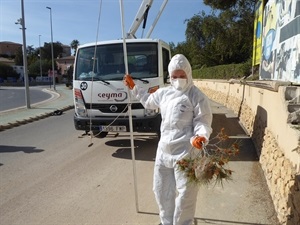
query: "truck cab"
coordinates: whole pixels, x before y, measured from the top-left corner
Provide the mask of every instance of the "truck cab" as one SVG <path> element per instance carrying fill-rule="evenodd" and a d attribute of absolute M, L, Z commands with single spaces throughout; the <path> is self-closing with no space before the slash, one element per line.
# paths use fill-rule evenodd
<path fill-rule="evenodd" d="M 129 132 L 129 125 L 128 104 L 131 104 L 132 119 L 134 132 L 151 132 L 158 133 L 160 128 L 161 118 L 159 110 L 153 110 L 145 109 L 138 100 L 130 97 L 127 88 L 123 83 L 123 79 L 125 72 L 123 44 L 123 40 L 112 40 L 82 45 L 77 48 L 73 77 L 74 104 L 75 108 L 74 123 L 76 130 L 92 131 L 94 135 L 104 137 L 109 132 Z M 127 51 L 128 71 L 134 79 L 135 83 L 142 87 L 150 93 L 158 89 L 167 85 L 168 73 L 168 66 L 171 56 L 169 45 L 160 39 L 126 39 Z"/>
<path fill-rule="evenodd" d="M 131 97 L 127 87 L 123 83 L 123 78 L 126 73 L 130 74 L 138 85 L 142 87 L 150 93 L 154 92 L 158 89 L 167 85 L 168 75 L 168 66 L 171 56 L 170 48 L 168 44 L 159 39 L 151 39 L 150 36 L 158 20 L 168 1 L 164 0 L 156 17 L 145 38 L 136 38 L 136 32 L 143 21 L 143 30 L 145 28 L 149 10 L 154 0 L 143 0 L 126 37 L 123 34 L 123 40 L 112 40 L 86 44 L 78 47 L 76 53 L 73 76 L 74 107 L 75 105 L 74 124 L 76 129 L 91 132 L 96 136 L 101 137 L 105 137 L 108 132 L 132 132 L 152 132 L 159 133 L 161 121 L 160 111 L 145 109 L 139 101 Z M 123 4 L 121 4 L 121 12 L 123 12 Z"/>

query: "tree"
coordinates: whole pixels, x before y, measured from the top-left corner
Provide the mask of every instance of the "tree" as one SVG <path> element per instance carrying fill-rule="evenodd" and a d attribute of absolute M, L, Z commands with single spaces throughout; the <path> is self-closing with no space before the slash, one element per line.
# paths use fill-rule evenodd
<path fill-rule="evenodd" d="M 206 15 L 203 10 L 202 13 L 197 15 L 194 15 L 191 19 L 187 20 L 187 25 L 186 34 L 187 44 L 191 50 L 189 54 L 191 55 L 190 58 L 194 59 L 192 63 L 194 65 L 200 65 L 213 66 L 217 65 L 222 64 L 221 59 L 225 57 L 220 52 L 224 46 L 219 45 L 219 40 L 224 40 L 224 30 L 227 28 L 224 28 L 216 16 L 212 15 Z"/>
<path fill-rule="evenodd" d="M 30 77 L 31 76 L 40 76 L 40 64 L 39 59 L 35 58 L 37 59 L 31 63 L 28 67 Z M 53 61 L 45 59 L 47 60 L 41 60 L 42 68 L 42 70 L 43 74 L 47 74 L 48 70 L 51 69 L 52 69 L 52 62 Z M 55 67 L 56 69 L 56 65 L 55 63 Z"/>
<path fill-rule="evenodd" d="M 204 2 L 213 8 L 212 14 L 208 15 L 203 11 L 200 13 L 187 20 L 186 37 L 187 44 L 185 45 L 188 49 L 189 58 L 193 59 L 193 65 L 206 66 L 211 66 L 235 63 L 241 63 L 247 61 L 252 55 L 253 26 L 249 26 L 249 24 L 253 24 L 254 18 L 254 14 L 255 0 L 230 0 L 226 1 L 222 0 L 205 0 Z M 179 44 L 175 49 L 182 48 Z"/>
<path fill-rule="evenodd" d="M 12 77 L 17 79 L 19 78 L 19 74 L 9 65 L 3 64 L 5 63 L 0 63 L 0 80 L 6 80 L 8 76 L 9 77 Z"/>
<path fill-rule="evenodd" d="M 232 60 L 235 62 L 239 62 L 239 58 L 240 59 L 245 62 L 245 56 L 252 57 L 252 52 L 253 32 L 254 14 L 256 0 L 204 0 L 204 4 L 205 4 L 211 7 L 215 10 L 220 10 L 219 18 L 223 21 L 222 23 L 225 28 L 228 23 L 228 32 L 226 35 L 228 43 L 233 41 L 232 46 L 238 51 L 232 51 L 231 58 L 236 58 Z"/>
<path fill-rule="evenodd" d="M 252 7 L 256 2 L 256 0 L 203 0 L 203 3 L 211 7 L 212 9 L 217 10 L 225 11 L 226 10 L 235 10 L 240 11 L 241 15 L 243 10 L 244 9 L 250 7 L 248 6 Z"/>
<path fill-rule="evenodd" d="M 239 0 L 203 0 L 203 3 L 207 5 L 208 5 L 214 9 L 226 10 L 227 9 L 232 7 L 236 5 Z"/>
<path fill-rule="evenodd" d="M 42 47 L 41 49 L 42 55 L 43 60 L 44 59 L 48 59 L 50 60 L 52 59 L 51 44 L 52 43 L 46 43 L 45 41 L 43 49 Z M 53 45 L 54 59 L 60 56 L 63 52 L 63 48 L 61 43 L 59 42 L 54 42 Z"/>
<path fill-rule="evenodd" d="M 23 66 L 23 54 L 22 47 L 19 47 L 16 52 L 15 59 L 14 58 L 15 64 L 15 65 L 19 66 Z"/>
<path fill-rule="evenodd" d="M 78 40 L 74 39 L 76 40 L 74 40 L 70 43 L 71 49 L 75 50 L 74 51 L 74 56 L 75 56 L 77 49 L 80 44 Z"/>
<path fill-rule="evenodd" d="M 27 46 L 26 50 L 27 54 L 28 56 L 29 54 L 29 56 L 34 54 L 35 51 L 32 44 L 31 46 Z"/>

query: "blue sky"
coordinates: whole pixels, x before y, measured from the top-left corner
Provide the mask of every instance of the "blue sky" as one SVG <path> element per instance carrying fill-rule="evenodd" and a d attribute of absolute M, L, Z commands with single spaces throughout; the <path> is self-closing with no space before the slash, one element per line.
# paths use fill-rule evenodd
<path fill-rule="evenodd" d="M 98 41 L 122 38 L 120 7 L 120 0 L 102 0 L 101 11 L 100 6 L 101 0 L 24 0 L 24 4 L 26 35 L 26 45 L 39 48 L 39 39 L 42 47 L 45 42 L 51 42 L 50 10 L 45 7 L 52 7 L 52 13 L 53 41 L 58 41 L 69 46 L 72 40 L 77 39 L 82 44 Z M 203 10 L 209 13 L 211 9 L 204 5 L 202 0 L 169 0 L 151 35 L 152 38 L 158 38 L 162 39 L 168 43 L 172 42 L 176 44 L 185 40 L 186 23 L 184 23 L 185 19 L 189 19 L 194 15 L 199 13 Z M 14 24 L 21 16 L 21 0 L 0 0 L 0 41 L 10 41 L 22 44 L 22 32 L 19 24 Z M 128 31 L 141 4 L 141 0 L 123 0 L 124 12 L 124 20 L 125 32 Z M 154 0 L 148 16 L 147 26 L 144 32 L 145 37 L 160 8 L 163 0 Z M 96 35 L 99 15 L 100 15 L 100 21 L 98 39 Z M 135 36 L 142 37 L 142 31 L 140 28 Z"/>

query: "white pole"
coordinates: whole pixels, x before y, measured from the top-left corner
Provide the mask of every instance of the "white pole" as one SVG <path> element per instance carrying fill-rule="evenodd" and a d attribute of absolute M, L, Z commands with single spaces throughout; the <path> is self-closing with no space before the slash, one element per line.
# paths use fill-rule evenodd
<path fill-rule="evenodd" d="M 151 27 L 146 36 L 146 38 L 150 38 L 150 36 L 153 30 L 156 25 L 156 24 L 160 17 L 168 1 L 169 0 L 164 0 L 164 2 L 163 2 L 159 11 Z"/>
<path fill-rule="evenodd" d="M 45 7 L 50 10 L 50 18 L 51 34 L 51 47 L 52 63 L 52 73 L 53 85 L 53 89 L 56 90 L 55 82 L 55 78 L 54 63 L 54 57 L 53 42 L 53 37 L 52 22 L 52 11 L 51 7 Z"/>
<path fill-rule="evenodd" d="M 134 185 L 135 195 L 136 211 L 139 212 L 138 201 L 138 197 L 137 178 L 136 173 L 135 154 L 134 148 L 133 131 L 132 117 L 131 104 L 131 94 L 129 89 L 129 87 L 127 92 L 128 94 L 129 105 L 128 103 L 129 117 L 130 137 L 131 145 L 131 149 L 132 159 L 133 169 Z M 121 15 L 122 31 L 123 41 L 124 61 L 126 74 L 129 74 L 128 69 L 127 51 L 126 44 L 124 28 L 123 8 L 123 4 L 122 0 L 120 0 L 120 9 Z"/>
<path fill-rule="evenodd" d="M 39 35 L 39 51 L 40 61 L 39 59 L 40 63 L 40 77 L 42 77 L 42 64 L 41 59 L 42 61 L 41 56 L 41 50 L 40 39 L 41 35 Z"/>
<path fill-rule="evenodd" d="M 25 96 L 27 110 L 31 108 L 30 103 L 29 83 L 28 73 L 27 64 L 27 56 L 26 45 L 25 24 L 24 8 L 24 4 L 23 0 L 21 0 L 21 4 L 22 16 L 21 20 L 20 20 L 22 28 L 23 46 L 23 62 L 24 74 L 25 92 Z"/>

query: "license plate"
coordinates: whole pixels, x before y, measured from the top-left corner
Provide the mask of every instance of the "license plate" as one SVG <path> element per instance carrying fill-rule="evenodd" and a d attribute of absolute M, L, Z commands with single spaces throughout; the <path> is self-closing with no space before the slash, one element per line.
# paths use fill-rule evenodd
<path fill-rule="evenodd" d="M 100 131 L 109 132 L 126 132 L 126 126 L 100 126 Z"/>

